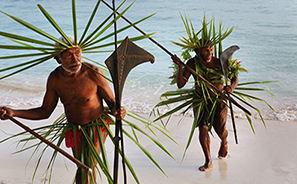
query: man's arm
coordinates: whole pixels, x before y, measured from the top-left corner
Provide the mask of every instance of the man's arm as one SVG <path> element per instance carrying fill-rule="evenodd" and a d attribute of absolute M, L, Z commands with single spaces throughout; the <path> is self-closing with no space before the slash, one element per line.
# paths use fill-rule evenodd
<path fill-rule="evenodd" d="M 55 108 L 58 102 L 58 96 L 54 88 L 55 82 L 55 80 L 52 73 L 48 80 L 47 85 L 47 89 L 44 97 L 42 106 L 37 108 L 22 110 L 11 109 L 7 107 L 0 107 L 0 117 L 2 120 L 7 119 L 5 116 L 6 114 L 10 116 L 11 117 L 18 117 L 27 119 L 36 120 L 45 119 L 49 117 Z"/>
<path fill-rule="evenodd" d="M 233 93 L 233 92 L 237 86 L 238 84 L 238 76 L 236 75 L 231 81 L 231 85 L 225 86 L 225 89 L 224 89 L 227 94 L 229 94 Z"/>
<path fill-rule="evenodd" d="M 181 62 L 180 58 L 179 58 L 175 55 L 171 57 L 173 58 L 172 59 L 174 63 L 178 65 L 178 72 L 176 78 L 177 86 L 178 88 L 182 88 L 187 82 L 189 77 L 190 77 L 190 72 L 186 67 L 183 71 L 183 65 L 179 63 Z M 189 62 L 186 64 L 190 64 Z"/>
<path fill-rule="evenodd" d="M 115 98 L 111 89 L 101 70 L 99 68 L 89 64 L 92 68 L 96 70 L 98 73 L 91 71 L 91 75 L 94 79 L 98 87 L 97 94 L 98 92 L 99 97 L 101 97 L 107 104 L 109 108 L 113 114 L 117 119 L 122 119 L 125 117 L 126 113 L 126 111 L 124 107 L 122 107 L 118 109 L 116 109 L 116 105 Z"/>

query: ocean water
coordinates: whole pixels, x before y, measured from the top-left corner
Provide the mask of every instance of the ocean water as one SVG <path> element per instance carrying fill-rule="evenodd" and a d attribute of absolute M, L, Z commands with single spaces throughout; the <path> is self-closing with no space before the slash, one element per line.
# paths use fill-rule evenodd
<path fill-rule="evenodd" d="M 153 13 L 159 12 L 151 18 L 139 24 L 138 27 L 147 33 L 158 32 L 152 37 L 158 42 L 174 54 L 181 55 L 181 49 L 170 42 L 177 41 L 179 37 L 185 35 L 184 29 L 179 12 L 185 13 L 190 17 L 196 29 L 200 28 L 202 18 L 204 13 L 210 18 L 214 15 L 217 21 L 222 20 L 225 26 L 234 26 L 234 31 L 223 43 L 224 48 L 237 44 L 241 48 L 234 53 L 233 57 L 241 61 L 243 67 L 247 69 L 249 73 L 240 73 L 239 78 L 240 82 L 263 81 L 278 81 L 267 86 L 279 100 L 272 101 L 268 93 L 262 93 L 254 94 L 266 100 L 275 108 L 276 112 L 269 110 L 264 103 L 257 104 L 266 119 L 277 119 L 284 121 L 297 120 L 297 98 L 295 81 L 297 42 L 297 23 L 296 2 L 292 0 L 279 1 L 275 0 L 248 0 L 244 1 L 226 0 L 209 1 L 171 0 L 137 0 L 124 16 L 133 22 Z M 144 40 L 136 43 L 155 56 L 155 64 L 145 63 L 136 67 L 130 72 L 128 79 L 131 83 L 125 84 L 122 103 L 128 109 L 143 113 L 149 113 L 159 100 L 160 94 L 169 90 L 176 90 L 177 86 L 171 86 L 168 78 L 173 72 L 169 68 L 172 64 L 171 57 L 149 40 Z M 24 106 L 40 106 L 44 93 L 47 76 L 58 64 L 52 59 L 43 64 L 16 75 L 0 81 L 0 104 L 13 107 Z M 56 37 L 60 36 L 46 20 L 36 5 L 41 4 L 53 17 L 67 34 L 73 34 L 72 27 L 71 0 L 62 1 L 54 0 L 2 0 L 0 4 L 0 10 L 22 19 L 51 34 Z M 0 31 L 8 32 L 43 39 L 42 37 L 19 25 L 3 14 L 0 14 Z M 79 34 L 81 34 L 96 2 L 95 0 L 76 0 Z M 102 2 L 93 25 L 98 25 L 111 11 L 105 6 Z M 130 30 L 118 35 L 118 39 L 142 35 L 132 28 Z M 87 56 L 101 63 L 112 53 L 102 53 Z M 0 69 L 22 61 L 19 60 L 0 60 Z M 13 43 L 1 36 L 0 44 L 4 45 Z M 0 57 L 16 52 L 1 50 Z M 122 20 L 118 20 L 118 27 L 128 25 Z M 124 7 L 134 1 L 127 0 Z M 115 4 L 119 5 L 122 1 L 117 0 Z M 106 31 L 111 32 L 113 27 Z M 112 46 L 109 50 L 115 49 Z M 190 83 L 187 87 L 191 87 Z"/>

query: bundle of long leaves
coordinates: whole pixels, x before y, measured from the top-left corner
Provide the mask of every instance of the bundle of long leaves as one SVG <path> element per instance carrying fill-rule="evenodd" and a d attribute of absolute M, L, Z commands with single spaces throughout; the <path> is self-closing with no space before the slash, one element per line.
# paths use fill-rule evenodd
<path fill-rule="evenodd" d="M 199 31 L 195 31 L 195 29 L 190 18 L 189 19 L 186 15 L 183 17 L 180 11 L 180 15 L 186 31 L 187 37 L 182 36 L 182 37 L 178 39 L 182 42 L 178 42 L 172 41 L 172 43 L 178 46 L 182 47 L 182 49 L 187 50 L 194 51 L 195 49 L 207 46 L 214 46 L 214 50 L 216 51 L 217 50 L 216 45 L 220 46 L 218 47 L 219 53 L 222 53 L 222 41 L 226 38 L 232 33 L 233 29 L 233 27 L 229 28 L 228 26 L 225 30 L 225 28 L 222 21 L 219 22 L 219 29 L 220 30 L 216 31 L 215 19 L 213 16 L 210 21 L 207 21 L 207 18 L 205 13 L 203 17 L 201 29 Z M 215 52 L 215 57 L 217 57 L 217 52 Z"/>
<path fill-rule="evenodd" d="M 132 6 L 134 2 L 129 5 L 113 19 L 114 14 L 124 5 L 124 1 L 101 22 L 94 30 L 90 30 L 91 25 L 98 11 L 100 0 L 96 3 L 84 30 L 83 30 L 80 39 L 78 36 L 77 22 L 75 0 L 72 0 L 72 11 L 73 25 L 74 45 L 50 14 L 39 4 L 37 6 L 48 21 L 56 30 L 69 44 L 66 44 L 50 34 L 27 22 L 2 11 L 1 12 L 13 20 L 22 25 L 26 28 L 47 39 L 48 41 L 39 40 L 16 34 L 5 32 L 0 32 L 0 35 L 15 43 L 11 45 L 0 45 L 0 49 L 17 50 L 28 50 L 33 52 L 29 54 L 17 54 L 0 57 L 1 62 L 6 62 L 8 59 L 21 58 L 26 61 L 21 63 L 1 69 L 0 72 L 13 71 L 1 77 L 0 80 L 36 66 L 49 60 L 64 50 L 70 47 L 77 47 L 81 48 L 83 54 L 82 58 L 94 63 L 102 70 L 107 71 L 107 67 L 84 55 L 88 53 L 95 53 L 106 52 L 104 49 L 114 45 L 114 42 L 107 41 L 115 35 L 114 31 L 105 35 L 103 34 Z M 70 127 L 66 121 L 64 113 L 60 118 L 55 121 L 52 125 L 45 126 L 35 129 L 39 133 L 46 138 L 60 146 L 64 138 L 65 134 L 70 128 L 81 130 L 86 142 L 82 143 L 88 145 L 89 150 L 88 154 L 79 156 L 81 161 L 92 167 L 93 159 L 99 164 L 95 167 L 99 167 L 106 177 L 109 183 L 114 183 L 110 173 L 108 160 L 102 139 L 102 135 L 98 135 L 102 153 L 100 156 L 94 149 L 93 138 L 90 134 L 101 133 L 100 131 L 87 132 L 83 127 Z M 126 115 L 142 123 L 153 135 L 152 137 L 136 124 L 123 119 L 125 129 L 123 130 L 124 134 L 138 146 L 143 152 L 156 166 L 160 171 L 166 175 L 160 166 L 148 151 L 141 144 L 138 138 L 139 134 L 145 136 L 154 143 L 170 157 L 174 159 L 173 157 L 163 146 L 157 139 L 156 131 L 160 132 L 171 140 L 176 143 L 171 137 L 170 133 L 160 126 L 132 112 Z M 38 155 L 38 160 L 35 171 L 33 175 L 33 180 L 35 175 L 46 150 L 48 146 L 40 151 L 42 142 L 31 145 L 27 143 L 36 138 L 29 135 L 29 138 L 25 138 L 19 141 L 19 143 L 24 143 L 22 149 L 17 152 L 22 152 L 29 149 L 34 149 L 33 153 Z M 49 182 L 50 182 L 54 164 L 57 153 L 55 150 L 50 160 L 48 166 Z M 154 14 L 148 16 L 137 21 L 132 24 L 122 27 L 116 31 L 118 34 L 141 22 L 153 16 Z M 103 125 L 107 131 L 110 138 L 113 142 L 113 135 L 108 126 L 102 121 L 101 123 L 97 122 L 91 128 L 97 127 L 98 131 Z M 132 175 L 137 183 L 140 183 L 135 172 L 125 156 L 126 163 Z M 130 38 L 131 42 L 147 38 L 153 34 L 147 34 Z M 11 136 L 4 140 L 0 141 L 0 143 L 12 138 L 25 134 L 26 132 Z M 113 119 L 108 116 L 108 109 L 105 113 L 108 119 L 114 123 Z M 127 129 L 131 129 L 132 133 L 128 133 Z M 29 62 L 27 58 L 32 58 Z M 123 40 L 118 41 L 120 44 Z M 84 175 L 83 178 L 88 176 Z M 55 44 L 55 42 L 60 44 Z"/>
<path fill-rule="evenodd" d="M 219 97 L 220 95 L 206 83 L 199 79 L 193 82 L 193 88 L 187 89 L 181 89 L 174 91 L 170 91 L 166 92 L 161 95 L 161 101 L 154 107 L 153 112 L 159 117 L 154 120 L 156 121 L 160 120 L 165 127 L 168 123 L 170 118 L 168 118 L 166 122 L 163 118 L 172 116 L 177 113 L 184 115 L 194 108 L 197 109 L 196 115 L 193 122 L 191 130 L 183 156 L 183 160 L 187 150 L 192 140 L 193 135 L 202 111 L 206 109 L 208 116 L 207 122 L 209 127 L 209 132 L 211 130 L 215 113 L 216 104 L 223 101 L 227 106 L 228 104 Z M 220 23 L 218 32 L 215 31 L 214 18 L 207 22 L 204 14 L 202 24 L 202 28 L 197 32 L 195 32 L 191 21 L 181 15 L 188 37 L 188 38 L 183 37 L 180 39 L 184 44 L 173 42 L 173 43 L 182 47 L 183 51 L 181 55 L 183 59 L 183 62 L 187 62 L 194 55 L 192 51 L 196 48 L 202 47 L 201 42 L 198 42 L 198 35 L 201 34 L 202 38 L 206 38 L 213 43 L 219 44 L 219 49 L 214 48 L 214 55 L 219 57 L 222 52 L 222 40 L 226 38 L 231 32 L 232 28 L 228 31 L 223 31 L 223 27 L 221 21 Z M 265 123 L 260 109 L 256 107 L 255 101 L 263 102 L 268 105 L 268 107 L 274 111 L 271 105 L 265 100 L 247 93 L 250 91 L 259 91 L 268 92 L 273 98 L 274 96 L 271 92 L 266 84 L 275 81 L 269 81 L 259 82 L 255 82 L 239 83 L 235 90 L 231 95 L 231 98 L 236 101 L 243 103 L 257 112 L 265 127 Z M 209 81 L 215 81 L 207 76 L 206 72 L 210 72 L 216 76 L 216 82 L 224 83 L 224 77 L 221 70 L 215 70 L 206 68 L 202 69 L 204 65 L 199 67 L 199 62 L 196 62 L 196 72 Z M 228 81 L 232 80 L 233 77 L 238 76 L 240 72 L 246 72 L 248 71 L 241 66 L 241 61 L 232 58 L 228 59 L 229 65 Z M 176 75 L 178 70 L 178 66 L 174 64 L 171 68 L 173 68 L 173 74 L 170 78 L 172 79 L 171 83 L 172 85 L 176 83 Z M 252 119 L 249 114 L 245 113 L 247 119 L 254 133 L 255 131 L 253 126 Z M 199 86 L 203 92 L 202 96 L 195 91 L 195 85 Z M 161 115 L 159 107 L 168 107 L 168 111 Z M 261 84 L 266 87 L 257 87 Z M 217 76 L 221 76 L 221 79 L 217 79 Z"/>

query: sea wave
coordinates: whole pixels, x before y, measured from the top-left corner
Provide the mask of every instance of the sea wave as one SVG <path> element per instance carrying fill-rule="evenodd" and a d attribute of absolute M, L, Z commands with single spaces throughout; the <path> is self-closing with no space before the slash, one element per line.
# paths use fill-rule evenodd
<path fill-rule="evenodd" d="M 160 88 L 141 90 L 136 90 L 139 92 L 137 93 L 129 91 L 125 91 L 123 95 L 122 104 L 126 109 L 137 113 L 146 114 L 152 114 L 155 106 L 160 100 L 160 92 Z M 25 91 L 22 89 L 16 90 L 10 89 L 0 95 L 0 104 L 3 105 L 14 108 L 22 107 L 29 108 L 39 106 L 41 106 L 44 93 L 45 92 L 39 91 L 34 92 L 30 91 Z M 251 118 L 257 120 L 262 118 L 265 120 L 291 121 L 297 121 L 297 104 L 282 104 L 278 103 L 272 104 L 274 111 L 264 104 L 256 104 L 255 106 L 260 110 L 261 114 L 256 111 L 252 109 L 246 108 L 252 112 Z M 159 113 L 163 114 L 167 112 L 175 107 L 180 104 L 176 104 L 168 106 L 158 108 Z M 234 107 L 235 115 L 236 118 L 245 119 L 246 117 L 245 113 L 238 108 Z M 190 109 L 185 116 L 193 117 L 193 113 Z M 179 112 L 174 113 L 174 116 L 183 116 L 181 111 L 177 111 Z M 59 103 L 60 107 L 63 104 Z"/>

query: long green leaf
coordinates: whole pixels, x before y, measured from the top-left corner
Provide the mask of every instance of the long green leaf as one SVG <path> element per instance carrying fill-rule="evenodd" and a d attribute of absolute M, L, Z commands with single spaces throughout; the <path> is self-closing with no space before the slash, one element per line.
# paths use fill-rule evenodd
<path fill-rule="evenodd" d="M 175 91 L 168 91 L 162 94 L 161 97 L 164 97 L 173 96 L 187 94 L 191 93 L 196 89 L 179 89 Z"/>
<path fill-rule="evenodd" d="M 135 181 L 139 184 L 140 184 L 139 180 L 131 164 L 125 155 L 125 163 L 130 171 Z M 106 124 L 103 124 L 104 127 L 108 134 L 110 138 L 114 145 L 115 143 L 115 142 L 113 138 L 114 138 L 114 136 L 110 129 L 109 128 Z M 119 150 L 120 155 L 122 155 L 122 151 L 120 147 Z M 114 122 L 112 118 L 111 120 L 108 116 L 107 119 L 113 122 Z"/>
<path fill-rule="evenodd" d="M 167 105 L 178 102 L 190 99 L 192 100 L 193 99 L 193 95 L 191 94 L 187 95 L 185 95 L 173 98 L 167 99 L 169 100 L 159 102 L 155 107 L 157 107 Z"/>
<path fill-rule="evenodd" d="M 187 101 L 182 104 L 169 111 L 156 119 L 153 121 L 155 122 L 165 117 L 173 114 L 183 108 L 193 103 L 191 102 L 193 101 Z"/>
<path fill-rule="evenodd" d="M 92 41 L 89 40 L 96 35 L 97 32 L 107 23 L 109 19 L 111 19 L 117 10 L 123 5 L 126 0 L 124 0 L 116 9 L 115 11 L 114 11 L 103 21 L 102 22 L 98 27 L 97 25 L 97 28 L 86 37 L 88 38 L 86 38 L 82 41 L 81 41 L 79 46 L 83 49 L 85 46 L 87 44 Z"/>
<path fill-rule="evenodd" d="M 41 35 L 54 41 L 55 42 L 56 42 L 66 45 L 66 44 L 60 41 L 60 40 L 49 34 L 30 24 L 29 23 L 18 18 L 8 14 L 2 11 L 0 11 L 2 13 L 14 20 L 22 25 L 35 32 Z"/>
<path fill-rule="evenodd" d="M 158 124 L 142 116 L 141 116 L 138 114 L 131 111 L 128 111 L 127 116 L 129 116 L 136 120 L 137 120 L 143 123 L 148 130 L 149 128 L 150 132 L 151 132 L 157 137 L 155 133 L 154 133 L 150 127 L 156 128 L 156 129 L 171 140 L 176 144 L 178 145 L 178 143 L 171 138 L 168 134 L 171 134 L 172 135 L 171 131 L 170 133 L 169 131 Z"/>
<path fill-rule="evenodd" d="M 122 12 L 106 25 L 100 32 L 95 35 L 94 36 L 92 39 L 85 44 L 84 44 L 83 48 L 86 47 L 94 41 L 101 35 L 109 28 L 115 23 L 113 22 L 116 22 L 120 17 L 124 15 L 124 13 L 126 13 L 129 8 L 133 5 L 135 1 L 133 2 Z M 114 12 L 115 14 L 115 11 Z"/>
<path fill-rule="evenodd" d="M 103 161 L 109 171 L 110 169 L 109 170 L 108 158 L 106 152 L 106 150 L 104 144 L 102 132 L 100 127 L 98 125 L 97 128 L 98 131 L 96 131 L 98 139 L 99 145 L 101 150 L 101 154 L 103 159 Z M 106 124 L 106 121 L 101 117 L 100 116 L 100 121 L 105 124 Z M 98 122 L 98 120 L 95 121 Z"/>
<path fill-rule="evenodd" d="M 36 47 L 30 46 L 32 47 L 24 46 L 8 45 L 0 45 L 0 49 L 4 49 L 17 50 L 45 50 L 43 51 L 50 50 L 58 50 L 55 48 L 50 48 Z"/>
<path fill-rule="evenodd" d="M 111 43 L 108 43 L 92 47 L 85 48 L 84 47 L 83 52 L 93 50 L 99 49 L 107 47 L 114 45 L 114 42 L 109 42 Z M 144 35 L 133 37 L 134 38 L 130 38 L 129 37 L 130 41 L 134 42 L 133 41 L 143 40 L 142 39 L 148 38 L 155 33 L 151 33 L 151 34 Z M 125 40 L 120 40 L 116 43 L 120 44 Z"/>
<path fill-rule="evenodd" d="M 93 155 L 100 166 L 100 167 L 110 182 L 113 181 L 110 173 L 107 167 L 102 160 L 99 155 L 95 147 L 87 133 L 84 129 L 81 129 L 82 133 L 83 133 L 85 138 L 86 138 L 89 148 L 90 147 L 93 154 L 91 155 Z"/>
<path fill-rule="evenodd" d="M 12 38 L 18 40 L 24 41 L 36 44 L 44 45 L 54 47 L 61 47 L 63 46 L 56 45 L 52 43 L 42 41 L 26 37 L 10 33 L 0 31 L 0 35 L 5 37 Z"/>
<path fill-rule="evenodd" d="M 138 25 L 136 24 L 140 23 L 156 14 L 155 12 L 154 14 L 152 14 L 140 20 L 128 25 L 129 26 L 126 26 L 118 30 L 117 29 L 117 34 L 122 32 L 133 26 Z M 109 38 L 113 36 L 114 36 L 115 33 L 111 33 L 102 38 L 97 40 L 92 40 L 94 41 L 90 43 L 85 46 L 85 47 L 89 47 L 96 44 Z M 148 38 L 147 36 L 143 35 L 141 35 L 146 37 L 142 37 L 144 38 Z M 151 33 L 150 35 L 152 35 Z"/>
<path fill-rule="evenodd" d="M 77 36 L 77 26 L 76 11 L 75 0 L 72 0 L 72 10 L 73 24 L 74 39 L 74 44 L 77 45 L 77 39 L 78 41 Z"/>
<path fill-rule="evenodd" d="M 261 111 L 257 108 L 249 103 L 248 103 L 244 100 L 243 99 L 238 97 L 239 96 L 234 95 L 235 98 L 239 99 L 239 100 L 247 105 L 255 110 L 256 110 L 260 117 L 264 126 L 266 127 L 266 125 L 261 113 Z"/>
<path fill-rule="evenodd" d="M 2 72 L 10 70 L 24 66 L 34 63 L 38 62 L 43 59 L 45 58 L 49 58 L 49 56 L 47 56 L 45 57 L 36 59 L 26 62 L 19 64 L 9 67 L 2 69 L 0 69 L 0 72 Z"/>
<path fill-rule="evenodd" d="M 0 77 L 0 81 L 1 80 L 8 77 L 16 74 L 23 71 L 33 67 L 42 63 L 50 59 L 51 58 L 53 57 L 51 56 L 47 56 L 49 57 L 45 57 L 41 59 L 38 60 L 40 60 L 39 62 L 35 62 L 35 63 L 31 65 L 21 69 L 17 71 L 11 73 L 2 77 Z"/>
<path fill-rule="evenodd" d="M 157 168 L 159 168 L 160 171 L 166 176 L 167 176 L 165 172 L 164 171 L 160 166 L 155 160 L 149 152 L 140 144 L 128 133 L 124 130 L 123 129 L 123 133 L 138 146 L 147 157 L 155 164 Z"/>
<path fill-rule="evenodd" d="M 262 84 L 271 83 L 280 82 L 278 81 L 265 81 L 259 82 L 261 81 L 258 81 L 254 82 L 248 82 L 244 83 L 240 83 L 236 86 L 248 85 L 255 84 Z"/>
<path fill-rule="evenodd" d="M 28 54 L 12 55 L 8 56 L 0 57 L 0 60 L 14 59 L 19 58 L 31 57 L 38 56 L 47 55 L 51 54 L 49 55 L 53 55 L 57 52 L 46 52 L 42 53 L 36 53 Z"/>
<path fill-rule="evenodd" d="M 67 36 L 55 21 L 50 15 L 42 6 L 42 5 L 39 4 L 37 5 L 38 7 L 46 18 L 52 25 L 60 34 L 60 36 L 61 34 L 66 41 L 67 39 L 68 44 L 66 44 L 63 42 L 59 40 L 57 42 L 61 44 L 62 45 L 63 45 L 67 48 L 71 47 L 69 45 L 73 46 L 73 44 Z"/>
<path fill-rule="evenodd" d="M 100 4 L 101 0 L 98 0 L 95 6 L 91 15 L 87 24 L 81 37 L 79 43 L 80 46 L 81 44 L 84 39 L 84 38 L 88 31 L 90 26 L 91 26 L 91 24 L 95 16 Z"/>
<path fill-rule="evenodd" d="M 141 133 L 147 137 L 152 141 L 162 150 L 169 156 L 176 161 L 176 160 L 167 150 L 162 144 L 152 137 L 145 132 L 139 127 L 135 124 L 132 123 L 128 121 L 125 121 L 130 127 L 136 130 Z"/>

